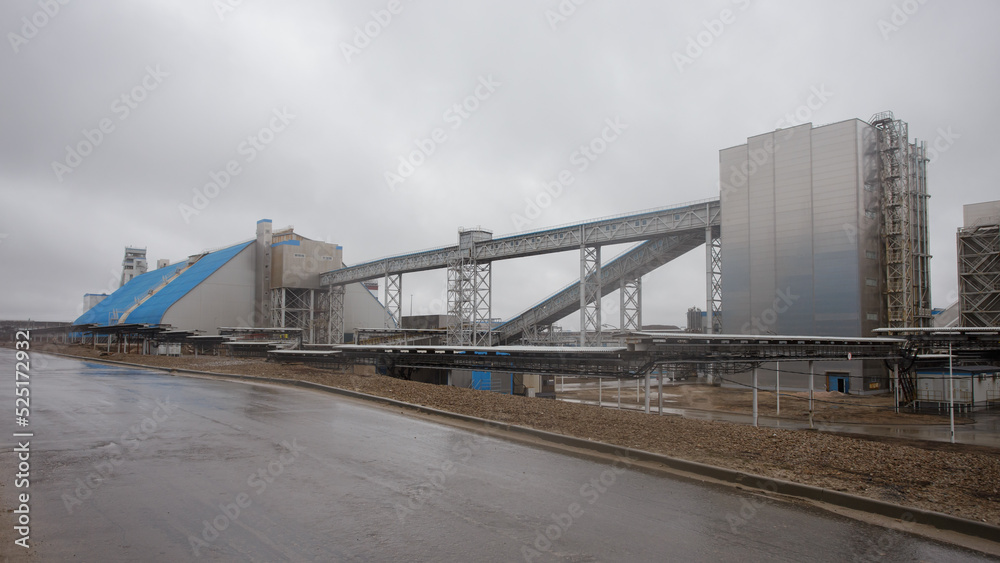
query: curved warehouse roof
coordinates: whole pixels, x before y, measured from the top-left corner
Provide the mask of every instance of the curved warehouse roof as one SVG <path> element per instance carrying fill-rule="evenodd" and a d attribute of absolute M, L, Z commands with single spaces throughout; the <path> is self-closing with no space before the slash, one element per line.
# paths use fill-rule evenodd
<path fill-rule="evenodd" d="M 150 292 L 154 292 L 148 299 L 129 313 L 124 322 L 155 325 L 160 323 L 163 316 L 170 307 L 214 273 L 253 242 L 246 242 L 207 254 L 164 286 L 164 278 L 168 278 L 185 267 L 187 263 L 181 263 L 149 272 L 134 278 L 73 322 L 78 325 L 92 323 L 104 326 L 111 324 L 118 324 L 118 321 L 109 323 L 109 319 L 116 310 L 120 317 L 138 301 L 144 299 Z"/>

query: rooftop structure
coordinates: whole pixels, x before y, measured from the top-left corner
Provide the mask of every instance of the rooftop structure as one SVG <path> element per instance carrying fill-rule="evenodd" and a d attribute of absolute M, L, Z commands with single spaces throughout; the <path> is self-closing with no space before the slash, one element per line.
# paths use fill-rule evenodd
<path fill-rule="evenodd" d="M 147 272 L 146 248 L 126 247 L 122 265 L 122 273 L 119 287 L 123 286 L 134 278 Z"/>

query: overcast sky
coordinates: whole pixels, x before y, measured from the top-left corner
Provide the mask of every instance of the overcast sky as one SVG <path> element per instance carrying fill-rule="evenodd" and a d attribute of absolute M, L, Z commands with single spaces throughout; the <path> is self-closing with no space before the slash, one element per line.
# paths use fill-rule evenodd
<path fill-rule="evenodd" d="M 458 227 L 482 226 L 497 235 L 719 196 L 718 151 L 783 124 L 825 124 L 890 110 L 909 123 L 910 135 L 941 147 L 929 168 L 934 307 L 956 300 L 955 234 L 964 204 L 1000 198 L 994 163 L 1000 151 L 1000 64 L 999 3 L 994 0 L 699 1 L 519 0 L 486 3 L 454 0 L 117 1 L 17 0 L 0 5 L 0 152 L 0 319 L 73 320 L 80 312 L 83 293 L 115 290 L 125 245 L 145 246 L 151 266 L 160 258 L 176 259 L 251 238 L 258 218 L 294 226 L 301 235 L 343 245 L 345 263 L 456 243 Z M 577 252 L 494 265 L 494 316 L 511 317 L 579 276 Z M 644 323 L 682 324 L 688 306 L 704 306 L 704 251 L 700 249 L 644 277 Z M 404 276 L 404 312 L 425 313 L 444 313 L 445 271 Z M 573 153 L 603 133 L 614 140 L 593 160 Z M 566 168 L 574 181 L 551 201 L 540 194 Z M 618 326 L 617 293 L 606 298 L 605 322 Z M 225 171 L 229 185 L 215 193 L 204 186 Z M 423 146 L 412 171 L 399 162 Z M 605 262 L 626 248 L 606 248 Z M 548 204 L 534 213 L 527 201 Z M 575 315 L 561 324 L 578 327 Z"/>

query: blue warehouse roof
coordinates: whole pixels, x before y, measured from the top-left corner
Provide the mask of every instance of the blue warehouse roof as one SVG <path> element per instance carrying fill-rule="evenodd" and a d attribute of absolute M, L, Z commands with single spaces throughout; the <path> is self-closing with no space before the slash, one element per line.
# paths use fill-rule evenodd
<path fill-rule="evenodd" d="M 246 242 L 207 254 L 165 286 L 155 290 L 163 284 L 164 279 L 174 275 L 176 271 L 185 267 L 185 262 L 149 272 L 134 278 L 73 322 L 78 325 L 92 323 L 107 327 L 112 313 L 117 311 L 120 316 L 137 302 L 145 298 L 151 291 L 156 290 L 153 295 L 129 314 L 125 322 L 152 325 L 159 324 L 166 311 L 181 298 L 204 281 L 244 249 L 254 243 Z"/>

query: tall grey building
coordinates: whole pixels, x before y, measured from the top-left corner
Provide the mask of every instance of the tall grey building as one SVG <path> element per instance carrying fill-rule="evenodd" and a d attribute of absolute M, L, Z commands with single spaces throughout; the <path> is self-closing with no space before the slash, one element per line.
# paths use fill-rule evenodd
<path fill-rule="evenodd" d="M 908 143 L 906 123 L 880 113 L 870 123 L 855 119 L 818 127 L 809 123 L 748 138 L 748 143 L 720 151 L 723 332 L 731 334 L 766 334 L 858 337 L 872 335 L 872 329 L 888 326 L 926 326 L 930 317 L 930 305 L 926 218 L 926 159 L 921 145 Z M 852 388 L 876 389 L 869 380 L 879 378 L 874 365 Z M 860 368 L 850 368 L 853 375 L 860 376 Z"/>
<path fill-rule="evenodd" d="M 123 286 L 136 277 L 146 273 L 147 271 L 146 248 L 126 247 L 122 265 L 122 272 L 119 287 Z"/>

